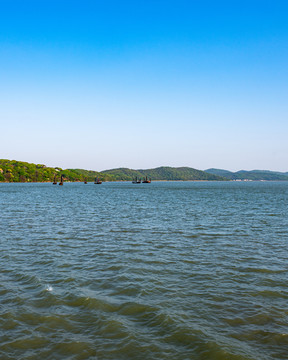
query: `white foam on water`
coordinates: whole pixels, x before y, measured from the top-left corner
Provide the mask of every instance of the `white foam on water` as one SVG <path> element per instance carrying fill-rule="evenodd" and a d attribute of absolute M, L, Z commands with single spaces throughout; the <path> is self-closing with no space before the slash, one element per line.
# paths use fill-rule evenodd
<path fill-rule="evenodd" d="M 49 285 L 46 286 L 46 291 L 47 291 L 51 292 L 53 289 L 53 287 Z"/>

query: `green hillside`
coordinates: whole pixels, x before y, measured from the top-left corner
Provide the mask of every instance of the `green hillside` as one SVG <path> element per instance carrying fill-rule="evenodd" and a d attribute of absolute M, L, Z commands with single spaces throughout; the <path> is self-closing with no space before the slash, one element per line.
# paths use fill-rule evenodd
<path fill-rule="evenodd" d="M 215 175 L 224 177 L 229 179 L 233 179 L 234 173 L 230 171 L 222 169 L 220 169 L 210 168 L 212 169 L 208 169 L 204 171 L 207 172 L 207 173 Z"/>
<path fill-rule="evenodd" d="M 8 160 L 2 159 L 0 162 L 0 182 L 52 182 L 56 175 L 56 181 L 60 181 L 61 174 L 64 176 L 65 181 L 94 181 L 95 177 L 99 177 L 100 180 L 105 181 L 132 181 L 136 176 L 142 179 L 147 176 L 153 180 L 226 180 L 225 178 L 188 167 L 172 168 L 174 167 L 160 167 L 155 169 L 141 170 L 134 170 L 126 168 L 113 169 L 100 172 L 82 169 L 64 169 L 57 167 L 56 168 L 48 167 L 42 164 L 36 164 L 13 160 Z"/>
<path fill-rule="evenodd" d="M 93 172 L 85 170 L 72 169 L 68 169 L 64 170 L 62 168 L 56 167 L 57 168 L 48 167 L 42 164 L 36 164 L 13 160 L 0 159 L 0 182 L 52 182 L 56 174 L 56 180 L 59 181 L 62 174 L 66 181 L 83 181 L 87 176 L 91 182 L 95 177 L 100 174 L 97 172 Z"/>
<path fill-rule="evenodd" d="M 172 167 L 159 167 L 159 168 L 148 170 L 142 170 L 144 176 L 148 176 L 155 180 L 163 180 L 161 179 L 170 180 L 212 180 L 216 181 L 219 180 L 227 180 L 222 177 L 212 174 L 208 174 L 203 171 L 197 170 L 193 168 L 185 167 L 174 168 Z"/>
<path fill-rule="evenodd" d="M 109 175 L 113 177 L 116 181 L 132 181 L 136 176 L 139 178 L 145 176 L 139 171 L 126 168 L 117 168 L 119 169 L 114 169 L 102 171 L 101 174 L 105 175 Z"/>
<path fill-rule="evenodd" d="M 177 168 L 169 167 L 159 167 L 159 168 L 143 170 L 133 170 L 125 168 L 114 169 L 110 170 L 102 171 L 102 174 L 107 174 L 115 176 L 119 180 L 131 180 L 136 177 L 141 178 L 147 177 L 153 180 L 228 180 L 216 175 L 206 173 L 202 171 L 187 167 L 181 167 Z"/>
<path fill-rule="evenodd" d="M 79 169 L 68 169 L 63 171 L 64 175 L 66 175 L 67 179 L 69 179 L 72 181 L 83 181 L 85 180 L 90 181 L 94 181 L 97 176 L 100 180 L 105 181 L 116 181 L 115 177 L 112 176 L 108 174 L 103 174 L 103 173 L 91 170 Z M 73 174 L 79 180 L 75 180 L 71 178 L 71 174 Z"/>
<path fill-rule="evenodd" d="M 33 182 L 37 181 L 42 182 L 50 181 L 54 178 L 54 174 L 58 174 L 63 170 L 60 168 L 55 168 L 47 167 L 42 164 L 36 164 L 19 161 L 0 159 L 0 182 Z"/>
<path fill-rule="evenodd" d="M 93 181 L 97 177 L 103 181 L 131 181 L 136 178 L 143 178 L 147 177 L 152 179 L 152 181 L 159 180 L 181 181 L 206 180 L 212 181 L 235 180 L 246 180 L 288 181 L 288 173 L 285 173 L 263 170 L 243 171 L 233 172 L 221 169 L 209 169 L 205 171 L 201 171 L 193 168 L 185 167 L 160 167 L 153 169 L 140 169 L 136 170 L 125 168 L 112 169 L 99 172 L 91 170 L 79 169 L 64 169 L 57 167 L 48 167 L 42 164 L 36 164 L 14 160 L 0 159 L 0 182 L 52 182 L 55 175 L 58 182 L 62 174 L 65 181 Z"/>
<path fill-rule="evenodd" d="M 243 170 L 236 172 L 231 172 L 226 170 L 218 169 L 213 169 L 215 168 L 211 169 L 205 170 L 207 173 L 226 177 L 227 179 L 234 180 L 246 180 L 244 179 L 256 181 L 262 180 L 271 181 L 288 181 L 288 174 L 286 173 L 276 172 L 265 170 L 257 170 L 247 171 Z"/>

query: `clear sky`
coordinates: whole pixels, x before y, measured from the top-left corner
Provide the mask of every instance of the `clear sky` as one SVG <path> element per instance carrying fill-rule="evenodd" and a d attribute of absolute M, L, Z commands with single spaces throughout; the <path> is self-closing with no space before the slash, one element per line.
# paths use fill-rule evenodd
<path fill-rule="evenodd" d="M 63 167 L 101 170 L 119 167 L 150 168 L 161 166 L 187 166 L 202 169 L 214 167 L 235 171 L 242 169 L 265 169 L 288 172 L 288 1 L 242 0 L 231 1 L 167 0 L 110 0 L 0 0 L 0 158 L 12 159 Z"/>

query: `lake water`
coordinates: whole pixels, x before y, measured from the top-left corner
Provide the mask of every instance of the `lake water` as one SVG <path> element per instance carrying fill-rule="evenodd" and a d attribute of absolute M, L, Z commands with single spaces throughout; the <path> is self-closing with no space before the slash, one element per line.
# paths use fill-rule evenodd
<path fill-rule="evenodd" d="M 288 359 L 288 256 L 287 252 L 288 230 L 288 183 L 260 182 L 154 182 L 150 184 L 106 183 L 100 185 L 77 183 L 64 183 L 63 187 L 50 184 L 0 184 L 0 359 L 61 359 L 138 360 L 171 359 L 175 360 L 196 359 L 205 360 Z"/>

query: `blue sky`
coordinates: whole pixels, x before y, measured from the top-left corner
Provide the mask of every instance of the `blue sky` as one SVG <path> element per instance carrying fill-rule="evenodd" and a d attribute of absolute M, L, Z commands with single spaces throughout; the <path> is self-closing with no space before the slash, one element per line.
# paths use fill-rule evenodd
<path fill-rule="evenodd" d="M 100 170 L 119 167 L 146 168 L 161 166 L 188 166 L 200 169 L 214 167 L 232 170 L 249 169 L 264 169 L 287 171 L 288 96 L 288 3 L 284 1 L 186 1 L 182 0 L 174 1 L 123 1 L 0 0 L 0 115 L 1 127 L 0 158 L 14 159 L 67 168 L 82 168 Z"/>

